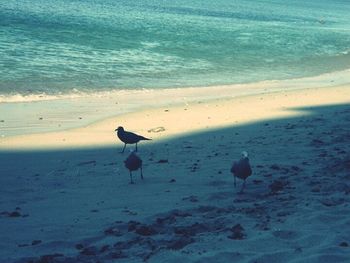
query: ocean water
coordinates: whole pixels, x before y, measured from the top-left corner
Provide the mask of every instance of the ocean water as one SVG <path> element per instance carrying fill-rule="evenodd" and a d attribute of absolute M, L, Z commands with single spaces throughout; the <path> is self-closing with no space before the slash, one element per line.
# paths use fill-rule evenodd
<path fill-rule="evenodd" d="M 103 92 L 116 90 L 208 86 L 254 82 L 268 80 L 309 77 L 350 68 L 350 1 L 346 0 L 205 0 L 0 0 L 0 96 L 4 98 L 16 95 L 44 94 L 48 95 Z"/>

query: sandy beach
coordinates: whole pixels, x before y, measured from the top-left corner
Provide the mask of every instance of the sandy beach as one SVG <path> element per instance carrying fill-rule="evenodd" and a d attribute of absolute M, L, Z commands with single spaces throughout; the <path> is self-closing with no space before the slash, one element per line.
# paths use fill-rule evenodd
<path fill-rule="evenodd" d="M 82 127 L 53 132 L 5 137 L 0 140 L 0 188 L 1 192 L 0 211 L 0 262 L 9 262 L 230 262 L 350 262 L 350 84 L 292 90 L 286 89 L 269 93 L 203 100 L 199 99 L 184 103 L 151 107 L 105 119 Z M 117 138 L 113 130 L 119 126 L 152 139 L 152 141 L 140 142 L 138 154 L 143 161 L 144 180 L 140 179 L 139 171 L 134 172 L 134 184 L 129 184 L 129 173 L 123 162 L 135 145 L 128 145 L 124 154 L 120 153 L 123 145 Z M 235 189 L 230 169 L 233 161 L 238 160 L 242 151 L 248 151 L 253 173 L 248 179 L 244 193 L 238 193 L 243 181 L 239 180 Z"/>

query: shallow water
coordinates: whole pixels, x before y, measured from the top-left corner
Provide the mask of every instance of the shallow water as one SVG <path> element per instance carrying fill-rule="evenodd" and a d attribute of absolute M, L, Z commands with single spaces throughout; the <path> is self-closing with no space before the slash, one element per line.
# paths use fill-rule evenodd
<path fill-rule="evenodd" d="M 335 0 L 286 1 L 282 0 L 248 1 L 244 0 L 221 0 L 217 1 L 201 0 L 182 1 L 176 0 L 131 1 L 115 0 L 9 0 L 0 2 L 0 93 L 3 101 L 14 99 L 14 95 L 19 95 L 19 100 L 23 99 L 23 95 L 43 94 L 43 98 L 48 95 L 81 94 L 115 90 L 199 86 L 210 86 L 253 82 L 267 80 L 307 77 L 350 68 L 350 5 L 349 1 Z"/>

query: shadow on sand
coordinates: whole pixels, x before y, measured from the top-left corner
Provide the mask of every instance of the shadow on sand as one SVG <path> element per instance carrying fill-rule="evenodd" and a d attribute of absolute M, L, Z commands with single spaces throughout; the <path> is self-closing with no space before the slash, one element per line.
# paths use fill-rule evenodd
<path fill-rule="evenodd" d="M 2 237 L 1 262 L 102 262 L 110 260 L 132 260 L 155 261 L 166 252 L 173 253 L 180 251 L 185 260 L 193 254 L 202 253 L 201 260 L 210 260 L 204 251 L 211 250 L 206 239 L 220 241 L 224 251 L 226 242 L 237 240 L 253 245 L 256 239 L 254 233 L 269 233 L 269 238 L 283 243 L 295 241 L 298 245 L 284 254 L 271 258 L 278 260 L 303 252 L 303 257 L 317 263 L 321 256 L 332 254 L 335 261 L 347 258 L 341 250 L 349 243 L 342 243 L 344 226 L 350 222 L 341 222 L 332 217 L 341 207 L 342 213 L 349 213 L 349 207 L 344 205 L 350 201 L 350 104 L 292 109 L 300 111 L 300 116 L 285 119 L 265 120 L 247 125 L 215 129 L 177 137 L 163 142 L 139 143 L 139 156 L 143 159 L 145 180 L 141 180 L 137 171 L 134 175 L 135 185 L 129 185 L 129 174 L 123 163 L 129 153 L 120 154 L 122 143 L 110 148 L 72 149 L 49 151 L 0 152 L 0 190 L 1 194 L 0 215 Z M 244 149 L 249 152 L 253 173 L 248 179 L 245 193 L 238 194 L 239 187 L 234 189 L 230 167 Z M 302 227 L 311 222 L 319 218 L 315 227 L 309 227 L 310 237 L 317 232 L 318 238 L 327 237 L 328 243 L 308 245 L 300 238 L 306 234 Z M 250 254 L 243 245 L 238 254 L 233 252 L 226 260 L 261 259 L 266 253 L 266 249 L 258 249 L 255 255 Z M 302 218 L 304 222 L 299 232 L 290 226 Z M 319 233 L 322 227 L 331 231 Z M 331 253 L 326 247 L 335 247 Z M 320 257 L 307 258 L 312 254 Z"/>

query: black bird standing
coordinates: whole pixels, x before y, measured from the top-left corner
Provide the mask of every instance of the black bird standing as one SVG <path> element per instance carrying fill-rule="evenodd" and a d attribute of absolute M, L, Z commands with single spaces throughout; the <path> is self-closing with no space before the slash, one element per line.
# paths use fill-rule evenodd
<path fill-rule="evenodd" d="M 125 131 L 123 127 L 120 126 L 116 129 L 115 130 L 117 133 L 118 138 L 123 142 L 124 142 L 124 147 L 122 151 L 122 153 L 123 153 L 126 147 L 126 144 L 136 144 L 135 152 L 136 150 L 137 152 L 137 143 L 142 140 L 152 140 L 131 132 Z"/>
<path fill-rule="evenodd" d="M 250 165 L 247 152 L 244 151 L 243 150 L 241 159 L 237 162 L 234 162 L 232 166 L 231 171 L 233 173 L 234 179 L 234 185 L 236 188 L 236 177 L 240 178 L 240 179 L 244 180 L 240 193 L 242 193 L 245 187 L 246 179 L 252 174 L 252 170 Z"/>
<path fill-rule="evenodd" d="M 130 183 L 132 184 L 134 183 L 132 177 L 132 171 L 136 171 L 136 170 L 140 169 L 141 173 L 141 179 L 143 179 L 142 162 L 141 158 L 139 156 L 138 157 L 134 151 L 133 151 L 124 162 L 125 163 L 125 167 L 129 170 L 130 174 Z"/>

